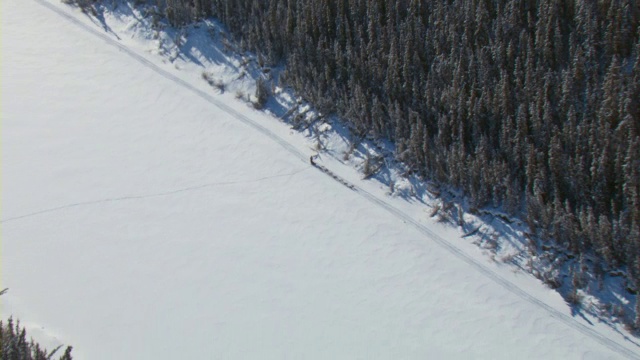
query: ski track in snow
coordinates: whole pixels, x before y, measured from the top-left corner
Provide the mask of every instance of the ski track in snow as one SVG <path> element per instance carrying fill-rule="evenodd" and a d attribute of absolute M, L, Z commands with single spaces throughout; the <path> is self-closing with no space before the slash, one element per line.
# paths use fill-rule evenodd
<path fill-rule="evenodd" d="M 356 185 L 348 182 L 320 165 L 316 168 L 340 183 L 350 188 L 373 204 L 384 209 L 397 218 L 412 226 L 462 261 L 468 264 L 505 289 L 526 301 L 544 310 L 551 316 L 571 328 L 589 337 L 612 350 L 630 359 L 640 359 L 640 355 L 633 352 L 615 341 L 604 336 L 569 316 L 555 309 L 517 286 L 466 254 L 446 240 L 391 204 Z M 56 13 L 61 17 L 95 36 L 100 38 L 110 45 L 116 47 L 127 55 L 151 70 L 171 81 L 194 93 L 206 101 L 214 105 L 243 123 L 253 128 L 277 143 L 300 160 L 307 163 L 308 157 L 288 142 L 260 124 L 241 114 L 232 108 L 174 75 L 166 71 L 116 40 L 98 31 L 57 7 L 44 0 L 32 0 Z M 72 207 L 101 203 L 161 196 L 218 185 L 232 184 L 237 182 L 228 182 L 224 183 L 213 183 L 161 193 L 98 200 L 66 205 L 16 217 L 2 220 L 2 223 Z M 289 174 L 283 174 L 244 182 L 252 182 L 259 181 L 274 177 L 291 176 L 296 172 Z"/>
<path fill-rule="evenodd" d="M 1 220 L 0 223 L 6 223 L 43 214 L 54 212 L 71 208 L 106 203 L 130 200 L 138 200 L 157 197 L 174 195 L 180 193 L 198 190 L 211 187 L 220 186 L 240 184 L 245 184 L 259 182 L 271 179 L 283 177 L 291 177 L 310 168 L 312 166 L 308 166 L 294 172 L 263 177 L 258 179 L 218 182 L 214 182 L 178 189 L 168 191 L 149 194 L 123 196 L 73 203 L 46 209 Z"/>

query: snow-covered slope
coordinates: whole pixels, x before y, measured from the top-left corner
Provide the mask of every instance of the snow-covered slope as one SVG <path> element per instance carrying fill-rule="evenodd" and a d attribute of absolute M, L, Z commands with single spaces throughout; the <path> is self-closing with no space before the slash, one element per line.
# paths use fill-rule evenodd
<path fill-rule="evenodd" d="M 120 39 L 121 49 L 87 29 L 103 31 L 80 12 L 53 1 L 2 0 L 2 286 L 11 288 L 2 298 L 2 317 L 18 316 L 38 339 L 51 346 L 60 343 L 73 345 L 76 359 L 314 358 L 367 359 L 479 358 L 490 359 L 596 359 L 638 357 L 638 346 L 604 325 L 571 318 L 570 308 L 557 295 L 534 280 L 487 261 L 471 245 L 441 243 L 459 236 L 455 230 L 430 224 L 423 208 L 387 196 L 373 185 L 354 182 L 357 176 L 328 159 L 323 165 L 356 184 L 355 192 L 308 164 L 306 157 L 312 153 L 306 140 L 263 113 L 252 110 L 229 93 L 216 94 L 193 72 L 181 71 L 145 52 L 136 42 Z M 74 23 L 51 9 L 55 8 L 80 22 Z"/>

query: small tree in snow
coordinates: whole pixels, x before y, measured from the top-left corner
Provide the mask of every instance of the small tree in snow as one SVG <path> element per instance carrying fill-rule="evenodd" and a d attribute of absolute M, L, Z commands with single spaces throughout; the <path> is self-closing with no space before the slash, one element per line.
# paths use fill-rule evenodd
<path fill-rule="evenodd" d="M 256 84 L 256 90 L 255 94 L 256 100 L 254 104 L 256 109 L 263 109 L 270 95 L 270 91 L 268 85 L 267 87 L 266 81 L 261 78 L 258 78 Z"/>
<path fill-rule="evenodd" d="M 636 296 L 635 313 L 635 317 L 634 326 L 635 330 L 640 331 L 640 294 L 639 292 Z"/>

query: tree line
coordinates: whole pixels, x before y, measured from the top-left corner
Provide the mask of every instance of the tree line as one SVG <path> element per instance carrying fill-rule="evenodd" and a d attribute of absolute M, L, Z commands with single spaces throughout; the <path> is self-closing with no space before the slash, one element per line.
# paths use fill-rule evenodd
<path fill-rule="evenodd" d="M 253 51 L 270 64 L 285 64 L 281 80 L 324 113 L 334 113 L 345 119 L 359 137 L 388 138 L 396 144 L 396 156 L 420 176 L 462 190 L 475 207 L 500 206 L 508 213 L 525 217 L 534 236 L 575 254 L 591 255 L 603 260 L 604 270 L 624 268 L 637 292 L 640 287 L 640 6 L 637 0 L 586 0 L 564 1 L 542 0 L 452 0 L 433 2 L 414 0 L 269 0 L 156 0 L 175 25 L 212 15 L 218 18 L 247 50 Z"/>
<path fill-rule="evenodd" d="M 13 318 L 9 318 L 6 323 L 0 322 L 0 359 L 9 360 L 47 360 L 54 359 L 54 355 L 62 348 L 62 345 L 49 352 L 32 339 L 27 339 L 25 328 L 21 326 L 19 321 L 14 322 Z M 67 346 L 63 355 L 57 358 L 60 360 L 72 360 L 72 346 Z"/>

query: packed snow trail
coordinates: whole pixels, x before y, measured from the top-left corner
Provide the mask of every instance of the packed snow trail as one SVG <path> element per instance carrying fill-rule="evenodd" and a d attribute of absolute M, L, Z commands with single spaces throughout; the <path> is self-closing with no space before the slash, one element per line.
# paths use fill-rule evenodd
<path fill-rule="evenodd" d="M 487 267 L 470 257 L 414 219 L 394 206 L 363 189 L 342 179 L 338 179 L 340 183 L 345 184 L 372 203 L 384 209 L 399 219 L 410 224 L 422 233 L 433 240 L 440 246 L 461 260 L 470 265 L 488 278 L 505 289 L 532 304 L 544 310 L 554 318 L 616 352 L 629 358 L 640 359 L 639 355 L 626 348 L 615 341 L 605 337 L 597 332 L 546 304 L 497 274 Z M 135 52 L 108 36 L 96 30 L 44 0 L 33 0 L 39 4 L 53 11 L 75 25 L 100 38 L 109 44 L 116 47 L 135 60 L 155 72 L 194 93 L 203 99 L 235 117 L 242 122 L 270 138 L 300 160 L 306 163 L 308 157 L 291 144 L 263 126 L 172 74 L 164 70 Z M 328 171 L 322 171 L 326 174 L 330 175 Z"/>
<path fill-rule="evenodd" d="M 353 184 L 338 176 L 322 165 L 316 164 L 314 166 L 324 173 L 340 183 L 355 191 L 360 195 L 375 205 L 384 209 L 399 219 L 404 221 L 414 227 L 429 238 L 433 240 L 448 251 L 512 293 L 529 302 L 546 310 L 550 315 L 572 328 L 590 337 L 613 350 L 631 359 L 640 359 L 640 355 L 636 354 L 612 340 L 576 321 L 575 319 L 564 314 L 528 293 L 482 264 L 466 254 L 446 240 L 395 207 L 389 203 L 377 197 L 371 193 Z"/>
<path fill-rule="evenodd" d="M 550 315 L 572 328 L 590 337 L 611 349 L 631 359 L 640 359 L 640 355 L 635 353 L 577 321 L 573 318 L 557 310 L 528 293 L 482 264 L 470 257 L 447 241 L 410 217 L 386 202 L 378 198 L 365 190 L 355 186 L 355 190 L 361 195 L 373 203 L 386 210 L 398 218 L 405 221 L 410 224 L 461 260 L 472 266 L 480 272 L 509 291 L 523 299 L 546 310 Z"/>
<path fill-rule="evenodd" d="M 307 159 L 307 155 L 305 155 L 289 143 L 258 123 L 252 120 L 220 101 L 212 97 L 204 91 L 198 89 L 182 79 L 164 70 L 152 62 L 105 34 L 96 30 L 80 21 L 72 15 L 68 14 L 45 0 L 33 0 L 48 8 L 72 23 L 86 31 L 100 38 L 109 44 L 116 47 L 143 65 L 169 80 L 177 84 L 194 93 L 206 101 L 216 106 L 231 115 L 245 124 L 255 129 L 273 140 L 302 161 L 306 163 Z"/>

